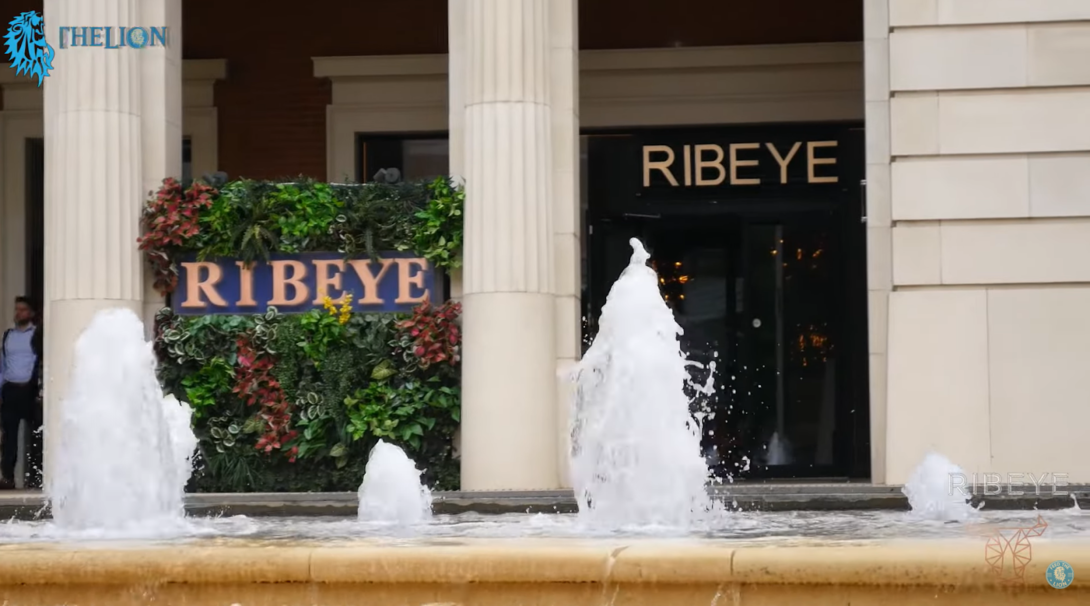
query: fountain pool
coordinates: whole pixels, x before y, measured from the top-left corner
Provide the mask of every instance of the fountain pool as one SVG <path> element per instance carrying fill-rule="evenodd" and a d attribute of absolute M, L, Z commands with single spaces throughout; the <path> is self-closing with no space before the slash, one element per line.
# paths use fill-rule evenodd
<path fill-rule="evenodd" d="M 992 535 L 997 529 L 1031 527 L 1040 513 L 1049 525 L 1046 539 L 1066 542 L 1090 540 L 1090 511 L 1073 508 L 1050 511 L 981 511 L 969 522 L 947 522 L 899 511 L 839 511 L 734 512 L 714 525 L 685 527 L 654 526 L 602 527 L 588 524 L 576 514 L 481 514 L 435 515 L 396 525 L 387 517 L 378 517 L 374 522 L 350 517 L 319 516 L 281 517 L 190 517 L 185 520 L 184 536 L 172 533 L 138 539 L 99 532 L 65 529 L 49 521 L 0 523 L 0 549 L 16 545 L 79 544 L 102 549 L 120 543 L 132 545 L 224 543 L 305 543 L 319 545 L 339 545 L 347 542 L 364 541 L 394 545 L 419 544 L 435 541 L 535 539 L 550 540 L 573 540 L 692 541 L 721 540 L 747 544 L 776 545 L 841 542 L 876 543 L 906 539 L 918 541 L 973 540 Z"/>
<path fill-rule="evenodd" d="M 1090 589 L 1079 573 L 1090 570 L 1090 516 L 1077 507 L 1045 513 L 976 510 L 944 493 L 944 475 L 956 466 L 942 458 L 928 458 L 907 490 L 914 511 L 798 512 L 764 513 L 732 511 L 707 495 L 708 470 L 699 449 L 699 427 L 682 392 L 688 363 L 676 342 L 680 329 L 661 299 L 643 247 L 634 240 L 632 261 L 609 295 L 599 337 L 578 369 L 572 465 L 579 515 L 433 515 L 415 463 L 393 445 L 376 446 L 359 490 L 360 510 L 357 517 L 183 517 L 181 496 L 195 442 L 180 403 L 160 393 L 140 322 L 131 312 L 104 311 L 79 341 L 70 397 L 62 405 L 62 417 L 74 430 L 92 424 L 113 439 L 106 447 L 89 439 L 65 443 L 48 492 L 57 520 L 0 523 L 0 596 L 5 606 L 266 605 L 372 606 L 537 605 L 675 606 L 951 604 L 970 605 L 1088 604 Z M 1045 568 L 1059 559 L 1073 566 L 1077 580 L 1062 592 L 1046 585 Z"/>
<path fill-rule="evenodd" d="M 987 515 L 974 524 L 921 523 L 904 513 L 786 514 L 737 514 L 728 528 L 682 533 L 645 528 L 594 533 L 580 526 L 578 516 L 435 516 L 431 522 L 397 529 L 351 519 L 233 518 L 193 519 L 190 538 L 161 541 L 90 540 L 52 533 L 48 524 L 9 524 L 0 530 L 0 592 L 7 604 L 25 606 L 128 606 L 137 604 L 275 606 L 290 604 L 337 606 L 565 604 L 577 606 L 800 605 L 1082 605 L 1090 596 L 1078 573 L 1090 569 L 1090 518 L 1074 510 L 1049 515 L 1046 535 L 1032 540 L 1032 557 L 1015 575 L 1013 554 L 1001 555 L 998 574 L 984 546 L 1003 529 L 1028 527 L 1035 522 L 1031 514 Z M 1051 589 L 1045 582 L 1045 567 L 1060 559 L 1075 569 L 1076 583 L 1064 590 Z"/>

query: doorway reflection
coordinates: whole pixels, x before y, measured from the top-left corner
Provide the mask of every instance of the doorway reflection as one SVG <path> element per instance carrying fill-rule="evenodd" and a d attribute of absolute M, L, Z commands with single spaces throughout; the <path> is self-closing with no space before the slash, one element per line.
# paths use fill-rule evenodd
<path fill-rule="evenodd" d="M 836 235 L 836 213 L 809 213 L 790 221 L 757 221 L 735 216 L 696 220 L 632 217 L 598 223 L 595 256 L 605 261 L 594 269 L 606 289 L 627 263 L 627 239 L 637 236 L 651 253 L 651 266 L 658 272 L 661 294 L 683 330 L 681 346 L 692 363 L 692 382 L 699 387 L 709 383 L 715 388 L 710 396 L 690 388 L 695 413 L 703 417 L 705 456 L 718 475 L 738 478 L 838 476 L 845 473 L 835 451 L 839 403 L 838 332 L 845 294 L 841 284 Z"/>

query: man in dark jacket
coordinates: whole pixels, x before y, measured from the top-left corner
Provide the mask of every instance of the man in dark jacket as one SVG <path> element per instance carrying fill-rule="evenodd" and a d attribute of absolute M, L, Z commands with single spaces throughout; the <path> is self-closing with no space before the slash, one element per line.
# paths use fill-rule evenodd
<path fill-rule="evenodd" d="M 27 422 L 28 459 L 24 466 L 31 479 L 28 483 L 32 485 L 40 484 L 42 407 L 40 398 L 41 390 L 42 330 L 36 323 L 36 309 L 29 297 L 17 297 L 15 301 L 15 325 L 4 332 L 0 344 L 0 433 L 0 489 L 10 489 L 15 487 L 15 468 L 19 453 L 19 431 L 22 420 Z"/>

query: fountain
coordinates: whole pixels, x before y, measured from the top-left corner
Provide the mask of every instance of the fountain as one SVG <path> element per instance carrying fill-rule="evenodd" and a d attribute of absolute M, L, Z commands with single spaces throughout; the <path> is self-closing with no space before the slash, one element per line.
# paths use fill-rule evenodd
<path fill-rule="evenodd" d="M 60 427 L 64 440 L 59 443 L 53 472 L 49 476 L 46 490 L 56 525 L 62 529 L 142 536 L 168 534 L 184 531 L 184 491 L 192 470 L 191 460 L 198 442 L 190 427 L 191 410 L 173 397 L 164 397 L 155 372 L 156 362 L 152 344 L 144 341 L 144 325 L 134 313 L 124 308 L 99 312 L 76 343 L 69 392 L 61 406 Z"/>
<path fill-rule="evenodd" d="M 576 606 L 666 603 L 682 605 L 842 603 L 1015 604 L 1090 603 L 1090 592 L 1076 580 L 1061 596 L 1045 584 L 1045 567 L 1061 559 L 1078 571 L 1090 568 L 1089 526 L 1078 506 L 1048 514 L 1059 522 L 1047 524 L 1033 512 L 977 512 L 950 496 L 949 477 L 959 469 L 938 454 L 927 457 L 904 490 L 915 512 L 725 512 L 707 496 L 708 470 L 700 449 L 700 431 L 683 388 L 689 377 L 678 340 L 679 328 L 661 299 L 643 247 L 634 240 L 632 261 L 610 292 L 597 338 L 575 373 L 572 473 L 581 512 L 577 515 L 432 515 L 429 494 L 413 461 L 397 446 L 380 441 L 372 451 L 358 495 L 358 513 L 351 518 L 182 518 L 182 494 L 195 444 L 187 406 L 161 394 L 154 373 L 154 359 L 138 319 L 128 310 L 99 313 L 78 343 L 71 389 L 60 414 L 64 437 L 47 487 L 56 520 L 0 523 L 0 594 L 9 605 L 42 606 L 65 603 L 122 606 L 142 604 L 375 604 L 565 603 Z M 1015 594 L 983 548 L 998 543 L 1012 527 L 1034 546 Z M 980 524 L 944 524 L 972 518 Z"/>
<path fill-rule="evenodd" d="M 902 490 L 908 498 L 913 515 L 922 519 L 942 521 L 965 521 L 974 517 L 977 512 L 969 503 L 970 497 L 955 490 L 952 484 L 952 477 L 965 477 L 964 471 L 947 458 L 937 453 L 932 452 L 927 454 L 915 470 Z"/>
<path fill-rule="evenodd" d="M 683 388 L 690 379 L 687 362 L 679 343 L 681 329 L 660 294 L 657 275 L 647 264 L 649 255 L 637 239 L 630 240 L 633 251 L 630 262 L 611 289 L 601 315 L 597 337 L 575 370 L 577 386 L 573 415 L 572 477 L 581 516 L 593 525 L 618 527 L 658 525 L 687 528 L 713 510 L 706 486 L 710 475 L 701 447 L 701 429 L 690 412 L 690 401 Z"/>
<path fill-rule="evenodd" d="M 774 432 L 771 437 L 766 447 L 767 451 L 766 461 L 768 465 L 785 465 L 790 464 L 790 459 L 789 452 L 790 446 L 786 439 L 781 437 L 778 432 Z"/>
<path fill-rule="evenodd" d="M 359 499 L 358 520 L 366 522 L 407 525 L 427 521 L 432 517 L 431 506 L 431 492 L 420 480 L 420 472 L 413 461 L 397 446 L 379 440 L 372 449 L 365 470 L 365 475 L 358 492 Z"/>

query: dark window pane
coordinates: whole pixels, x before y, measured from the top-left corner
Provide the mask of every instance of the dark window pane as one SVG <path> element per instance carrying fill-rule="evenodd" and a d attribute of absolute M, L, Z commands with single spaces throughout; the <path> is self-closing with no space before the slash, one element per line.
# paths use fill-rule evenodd
<path fill-rule="evenodd" d="M 357 162 L 359 167 L 357 179 L 362 182 L 374 180 L 379 171 L 395 169 L 403 181 L 410 180 L 432 179 L 439 176 L 449 175 L 449 143 L 446 135 L 433 135 L 409 137 L 391 136 L 368 136 L 360 135 Z"/>
<path fill-rule="evenodd" d="M 192 170 L 192 146 L 191 139 L 187 138 L 184 138 L 182 144 L 182 183 L 187 184 L 191 183 L 193 179 Z"/>
<path fill-rule="evenodd" d="M 431 179 L 449 174 L 449 144 L 447 139 L 421 139 L 419 140 L 406 140 L 402 142 L 402 172 L 403 178 L 408 180 L 423 179 Z"/>

